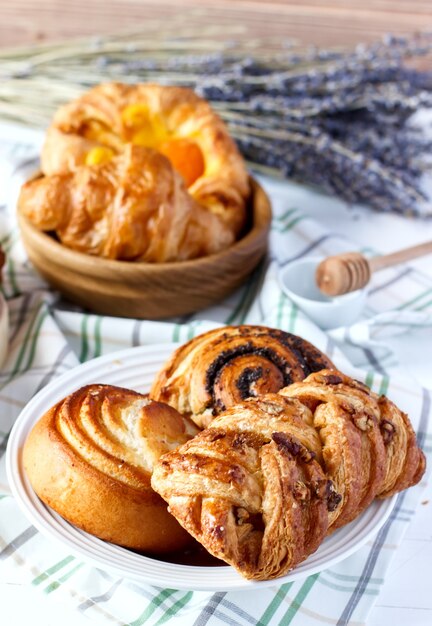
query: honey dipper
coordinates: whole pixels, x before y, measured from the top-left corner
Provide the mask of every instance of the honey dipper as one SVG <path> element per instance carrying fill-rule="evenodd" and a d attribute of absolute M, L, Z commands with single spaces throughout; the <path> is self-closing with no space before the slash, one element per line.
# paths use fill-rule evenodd
<path fill-rule="evenodd" d="M 389 254 L 368 259 L 358 252 L 350 252 L 328 257 L 321 261 L 316 270 L 316 282 L 321 292 L 328 296 L 337 296 L 363 288 L 369 281 L 372 273 L 424 255 L 432 253 L 432 241 L 430 241 Z"/>

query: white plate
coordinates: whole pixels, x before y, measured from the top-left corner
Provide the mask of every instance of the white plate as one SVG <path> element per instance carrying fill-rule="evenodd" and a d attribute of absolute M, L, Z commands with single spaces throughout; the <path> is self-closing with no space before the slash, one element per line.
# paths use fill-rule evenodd
<path fill-rule="evenodd" d="M 105 542 L 74 527 L 41 502 L 32 489 L 23 469 L 22 456 L 23 445 L 28 434 L 35 423 L 50 407 L 67 395 L 82 386 L 93 383 L 111 384 L 130 388 L 142 392 L 147 392 L 156 373 L 175 348 L 175 344 L 164 344 L 129 349 L 95 359 L 75 368 L 56 379 L 39 392 L 28 404 L 20 415 L 10 435 L 6 458 L 8 478 L 13 494 L 22 510 L 31 523 L 44 535 L 61 543 L 73 553 L 91 564 L 129 579 L 167 588 L 219 591 L 274 586 L 319 572 L 344 559 L 362 546 L 381 528 L 392 512 L 396 498 L 375 502 L 358 518 L 326 539 L 317 551 L 288 575 L 273 581 L 252 582 L 245 580 L 230 566 L 212 567 L 189 566 L 167 563 L 140 555 L 115 545 Z"/>

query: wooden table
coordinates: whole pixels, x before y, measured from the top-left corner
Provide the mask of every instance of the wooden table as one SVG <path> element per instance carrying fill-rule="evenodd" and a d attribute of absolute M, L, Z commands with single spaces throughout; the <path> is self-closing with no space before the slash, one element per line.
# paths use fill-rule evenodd
<path fill-rule="evenodd" d="M 112 33 L 132 28 L 138 29 L 153 18 L 168 19 L 181 16 L 186 24 L 195 25 L 212 24 L 228 27 L 245 25 L 249 28 L 246 37 L 257 36 L 294 38 L 303 43 L 327 46 L 340 45 L 353 45 L 359 42 L 369 42 L 388 32 L 403 34 L 421 30 L 432 30 L 432 6 L 429 0 L 364 0 L 360 3 L 355 3 L 351 0 L 331 0 L 325 3 L 320 0 L 271 0 L 267 1 L 237 0 L 91 0 L 0 0 L 0 6 L 2 18 L 0 22 L 0 47 L 61 40 L 88 35 Z"/>

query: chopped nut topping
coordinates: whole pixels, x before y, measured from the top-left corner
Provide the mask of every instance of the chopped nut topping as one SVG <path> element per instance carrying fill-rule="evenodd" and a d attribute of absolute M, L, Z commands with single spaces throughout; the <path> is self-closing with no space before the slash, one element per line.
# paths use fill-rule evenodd
<path fill-rule="evenodd" d="M 301 444 L 295 441 L 290 437 L 286 434 L 282 432 L 274 432 L 272 435 L 272 439 L 277 445 L 279 450 L 290 454 L 295 457 L 301 452 Z"/>
<path fill-rule="evenodd" d="M 303 502 L 310 499 L 310 491 L 306 484 L 300 481 L 296 481 L 293 488 L 293 495 L 296 500 L 299 500 Z"/>
<path fill-rule="evenodd" d="M 236 434 L 232 441 L 232 447 L 240 452 L 244 452 L 247 447 L 257 449 L 263 445 L 267 441 L 258 433 L 253 433 L 241 432 Z"/>
<path fill-rule="evenodd" d="M 335 511 L 342 499 L 342 496 L 336 492 L 333 482 L 328 479 L 326 488 L 327 506 L 328 511 L 331 512 Z"/>
<path fill-rule="evenodd" d="M 359 415 L 354 414 L 352 419 L 356 427 L 360 430 L 364 432 L 372 428 L 373 424 L 373 417 L 365 413 L 364 413 Z"/>
<path fill-rule="evenodd" d="M 329 512 L 333 512 L 337 507 L 342 500 L 342 496 L 336 492 L 333 481 L 329 480 L 322 479 L 318 479 L 311 484 L 314 494 L 317 498 L 321 500 L 325 500 L 327 504 L 327 508 Z"/>
<path fill-rule="evenodd" d="M 303 462 L 307 464 L 311 462 L 316 457 L 316 453 L 312 451 L 311 451 L 305 447 L 303 447 L 300 457 Z"/>
<path fill-rule="evenodd" d="M 299 442 L 295 440 L 288 435 L 282 432 L 274 432 L 272 435 L 273 442 L 274 440 L 277 445 L 279 450 L 290 454 L 294 457 L 298 456 L 304 463 L 309 463 L 315 458 L 316 454 L 312 451 L 309 450 Z"/>
<path fill-rule="evenodd" d="M 213 442 L 223 438 L 226 436 L 226 433 L 215 429 L 210 429 L 210 432 L 208 432 L 207 437 L 210 442 Z"/>
<path fill-rule="evenodd" d="M 325 383 L 333 385 L 339 384 L 343 382 L 343 379 L 337 375 L 331 374 L 324 376 Z"/>
<path fill-rule="evenodd" d="M 279 404 L 275 402 L 265 401 L 260 401 L 259 403 L 259 407 L 263 410 L 270 415 L 277 415 L 283 412 L 284 411 L 284 407 Z"/>
<path fill-rule="evenodd" d="M 241 526 L 242 525 L 249 519 L 250 515 L 248 511 L 242 507 L 239 507 L 234 510 L 234 514 L 236 518 L 236 521 L 237 525 Z"/>
<path fill-rule="evenodd" d="M 323 479 L 314 480 L 311 484 L 312 489 L 315 496 L 320 499 L 324 499 L 326 496 L 327 484 L 327 480 Z"/>
<path fill-rule="evenodd" d="M 384 419 L 380 421 L 380 429 L 385 445 L 388 445 L 392 440 L 395 434 L 396 430 L 395 426 L 394 425 L 391 421 Z"/>

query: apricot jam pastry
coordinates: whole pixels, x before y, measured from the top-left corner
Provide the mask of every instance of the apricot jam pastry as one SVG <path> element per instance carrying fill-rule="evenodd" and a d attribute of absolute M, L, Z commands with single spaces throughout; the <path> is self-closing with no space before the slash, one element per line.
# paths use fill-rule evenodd
<path fill-rule="evenodd" d="M 212 110 L 208 103 L 188 89 L 150 84 L 136 85 L 109 83 L 100 85 L 58 110 L 48 130 L 41 157 L 42 178 L 25 185 L 19 203 L 20 209 L 39 229 L 55 231 L 62 243 L 83 252 L 123 260 L 169 261 L 184 260 L 215 253 L 231 245 L 241 234 L 246 222 L 246 204 L 249 194 L 249 181 L 244 161 L 223 122 Z M 126 240 L 118 240 L 119 231 L 125 231 Z M 117 234 L 112 230 L 116 224 Z"/>
<path fill-rule="evenodd" d="M 127 106 L 120 112 L 123 125 L 121 136 L 115 136 L 102 123 L 95 121 L 90 121 L 84 125 L 83 134 L 85 138 L 106 144 L 97 146 L 89 150 L 86 156 L 85 164 L 90 165 L 105 163 L 112 159 L 114 155 L 121 151 L 127 143 L 156 149 L 167 157 L 175 168 L 181 175 L 188 188 L 205 173 L 205 164 L 203 154 L 197 143 L 187 138 L 174 138 L 170 136 L 159 118 L 151 113 L 147 105 L 136 103 Z"/>
<path fill-rule="evenodd" d="M 168 158 L 183 177 L 188 187 L 194 184 L 199 178 L 220 175 L 222 166 L 235 169 L 222 176 L 235 181 L 241 195 L 245 194 L 246 181 L 243 162 L 223 123 L 206 102 L 186 88 L 161 86 L 153 84 L 129 85 L 109 83 L 97 86 L 78 99 L 60 108 L 56 114 L 49 130 L 42 154 L 42 169 L 45 174 L 62 173 L 84 163 L 92 165 L 105 162 L 123 150 L 128 143 L 158 150 Z M 105 150 L 93 150 L 103 146 Z"/>

